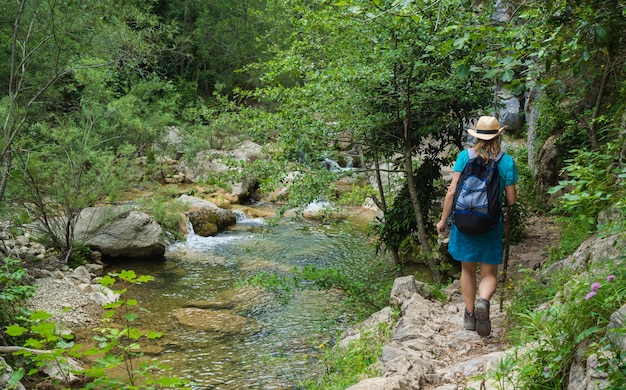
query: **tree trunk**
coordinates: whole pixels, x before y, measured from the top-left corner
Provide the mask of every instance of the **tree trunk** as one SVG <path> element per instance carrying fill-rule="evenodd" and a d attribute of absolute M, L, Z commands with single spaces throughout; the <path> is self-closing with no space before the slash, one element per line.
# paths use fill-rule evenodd
<path fill-rule="evenodd" d="M 597 96 L 596 101 L 589 128 L 587 130 L 590 143 L 592 148 L 597 151 L 599 149 L 599 145 L 596 128 L 597 119 L 599 115 L 600 109 L 602 103 L 603 95 L 605 90 L 608 77 L 610 73 L 610 56 L 607 56 L 607 60 L 604 67 L 604 71 L 599 91 Z"/>
<path fill-rule="evenodd" d="M 404 152 L 405 170 L 407 177 L 407 184 L 416 220 L 418 232 L 418 237 L 421 245 L 426 254 L 427 261 L 435 284 L 441 282 L 441 277 L 437 266 L 437 262 L 433 255 L 433 252 L 429 242 L 428 235 L 424 223 L 424 215 L 422 211 L 413 176 L 412 159 L 412 146 L 409 134 L 409 126 L 408 119 L 404 119 Z"/>

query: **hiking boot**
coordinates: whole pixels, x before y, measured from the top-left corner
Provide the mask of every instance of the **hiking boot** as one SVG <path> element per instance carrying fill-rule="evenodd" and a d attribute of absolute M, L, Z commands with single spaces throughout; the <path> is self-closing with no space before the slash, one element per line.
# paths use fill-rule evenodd
<path fill-rule="evenodd" d="M 464 314 L 464 329 L 466 330 L 475 331 L 476 329 L 476 318 L 474 314 L 467 311 L 466 307 Z"/>
<path fill-rule="evenodd" d="M 491 324 L 489 315 L 490 311 L 490 304 L 487 300 L 480 298 L 477 302 L 475 306 L 474 314 L 476 319 L 476 327 L 477 333 L 481 336 L 486 337 L 490 335 L 491 331 Z"/>

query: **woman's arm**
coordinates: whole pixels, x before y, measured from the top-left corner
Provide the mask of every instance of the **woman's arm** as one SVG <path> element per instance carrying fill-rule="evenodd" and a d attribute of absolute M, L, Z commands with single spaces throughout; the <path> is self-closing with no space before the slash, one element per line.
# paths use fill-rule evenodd
<path fill-rule="evenodd" d="M 517 199 L 517 193 L 516 186 L 514 185 L 507 185 L 509 186 L 505 186 L 505 194 L 508 206 L 509 205 L 510 206 L 516 203 Z"/>
<path fill-rule="evenodd" d="M 450 184 L 444 199 L 443 209 L 442 214 L 441 220 L 437 224 L 437 230 L 438 234 L 443 235 L 446 231 L 448 226 L 447 221 L 452 213 L 454 197 L 458 180 L 462 172 L 453 172 L 452 180 Z"/>

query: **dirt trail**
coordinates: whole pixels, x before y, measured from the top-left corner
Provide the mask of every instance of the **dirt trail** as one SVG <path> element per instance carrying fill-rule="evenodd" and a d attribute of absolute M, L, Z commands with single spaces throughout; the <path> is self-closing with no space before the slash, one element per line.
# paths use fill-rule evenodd
<path fill-rule="evenodd" d="M 491 299 L 491 308 L 492 332 L 491 336 L 486 338 L 480 337 L 476 333 L 462 330 L 461 314 L 464 306 L 460 292 L 453 294 L 449 303 L 458 307 L 459 311 L 458 315 L 453 315 L 440 332 L 456 339 L 456 343 L 451 343 L 449 349 L 445 351 L 445 356 L 442 361 L 446 367 L 472 360 L 491 353 L 507 350 L 510 346 L 505 333 L 507 326 L 506 312 L 500 310 L 500 292 L 503 286 L 499 285 L 497 294 Z M 558 229 L 551 216 L 534 216 L 529 219 L 524 238 L 520 243 L 511 246 L 507 279 L 514 287 L 516 279 L 520 276 L 520 269 L 537 269 L 545 262 L 548 249 L 557 245 L 560 235 Z M 469 378 L 459 377 L 457 383 L 457 389 L 465 389 Z M 431 390 L 438 389 L 438 385 L 425 386 L 422 390 Z M 468 383 L 475 386 L 477 383 Z"/>

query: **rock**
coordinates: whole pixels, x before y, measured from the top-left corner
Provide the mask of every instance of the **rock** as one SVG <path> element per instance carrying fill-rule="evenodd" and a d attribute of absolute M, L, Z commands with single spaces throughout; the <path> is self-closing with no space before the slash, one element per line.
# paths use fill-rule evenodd
<path fill-rule="evenodd" d="M 407 276 L 401 277 L 395 279 L 390 295 L 389 305 L 393 306 L 400 306 L 403 302 L 411 297 L 417 290 L 416 281 L 414 275 Z"/>
<path fill-rule="evenodd" d="M 220 208 L 210 201 L 199 198 L 186 195 L 182 195 L 178 199 L 179 202 L 189 205 L 192 209 L 187 214 L 189 221 L 193 227 L 195 234 L 206 237 L 215 235 L 230 226 L 236 224 L 236 214 L 231 210 L 224 209 Z"/>
<path fill-rule="evenodd" d="M 607 327 L 609 331 L 608 334 L 609 339 L 616 349 L 622 351 L 622 353 L 626 353 L 626 335 L 623 331 L 626 327 L 626 303 L 618 310 L 611 315 L 609 323 Z"/>
<path fill-rule="evenodd" d="M 89 272 L 85 266 L 80 266 L 76 268 L 75 268 L 70 277 L 77 280 L 79 284 L 80 283 L 85 283 L 89 284 L 91 281 L 91 276 Z"/>
<path fill-rule="evenodd" d="M 325 220 L 329 220 L 337 221 L 345 219 L 346 215 L 339 210 L 339 209 L 328 202 L 312 202 L 303 210 L 302 215 L 305 219 L 316 221 Z"/>
<path fill-rule="evenodd" d="M 197 329 L 224 334 L 254 333 L 259 331 L 260 327 L 258 323 L 252 319 L 241 316 L 228 311 L 218 311 L 194 308 L 182 308 L 174 311 L 174 315 L 179 322 L 183 325 L 189 326 Z"/>
<path fill-rule="evenodd" d="M 349 344 L 360 339 L 365 334 L 378 334 L 382 328 L 387 329 L 393 324 L 393 315 L 391 307 L 387 307 L 373 314 L 361 323 L 346 329 L 341 335 L 337 344 L 340 349 L 346 349 Z"/>
<path fill-rule="evenodd" d="M 221 291 L 215 298 L 216 301 L 229 302 L 227 303 L 233 307 L 233 310 L 239 313 L 252 311 L 258 309 L 259 307 L 271 304 L 272 300 L 272 295 L 267 289 L 252 287 L 245 287 L 239 288 Z"/>
<path fill-rule="evenodd" d="M 90 298 L 96 291 L 88 292 L 84 292 L 69 277 L 61 278 L 47 278 L 37 279 L 35 283 L 37 288 L 33 297 L 29 298 L 26 302 L 26 306 L 33 311 L 43 310 L 53 315 L 52 320 L 71 328 L 75 326 L 80 327 L 92 326 L 98 324 L 103 314 L 103 310 L 100 302 L 96 302 Z M 106 304 L 116 300 L 117 296 L 109 289 L 101 286 L 92 284 L 91 290 L 104 291 L 109 295 Z M 69 307 L 70 311 L 65 310 Z"/>
<path fill-rule="evenodd" d="M 505 126 L 507 127 L 506 131 L 513 133 L 521 130 L 523 121 L 523 117 L 520 112 L 521 110 L 521 105 L 519 99 L 515 96 L 509 94 L 501 98 L 501 103 L 505 106 L 499 110 L 499 121 L 501 126 Z"/>
<path fill-rule="evenodd" d="M 475 358 L 452 365 L 436 371 L 439 376 L 446 382 L 451 382 L 460 376 L 466 378 L 474 377 L 483 373 L 497 370 L 499 364 L 506 356 L 506 351 L 498 351 L 486 355 L 482 355 Z"/>
<path fill-rule="evenodd" d="M 68 356 L 66 359 L 60 360 L 58 359 L 47 362 L 44 366 L 42 371 L 51 378 L 60 381 L 66 385 L 72 385 L 77 384 L 82 381 L 82 378 L 73 374 L 73 372 L 81 372 L 84 370 L 82 364 L 78 361 Z"/>
<path fill-rule="evenodd" d="M 562 165 L 562 158 L 560 155 L 556 145 L 557 136 L 550 136 L 545 142 L 541 148 L 537 157 L 534 172 L 536 179 L 536 188 L 540 195 L 542 195 L 549 204 L 561 194 L 549 195 L 548 191 L 551 187 L 555 186 L 558 182 Z"/>
<path fill-rule="evenodd" d="M 550 278 L 553 272 L 562 269 L 568 269 L 581 270 L 597 262 L 607 262 L 624 263 L 624 259 L 620 257 L 623 248 L 626 244 L 626 238 L 619 234 L 608 235 L 604 236 L 596 233 L 583 242 L 573 254 L 566 258 L 549 266 L 539 274 L 542 279 Z"/>
<path fill-rule="evenodd" d="M 386 377 L 372 378 L 364 380 L 346 389 L 347 390 L 408 390 L 410 389 L 405 380 L 402 376 L 394 376 L 390 377 Z"/>
<path fill-rule="evenodd" d="M 227 162 L 231 161 L 240 162 L 252 162 L 262 157 L 262 146 L 251 141 L 246 140 L 230 151 L 214 150 L 198 153 L 194 160 L 193 164 L 182 163 L 179 168 L 187 180 L 193 182 L 199 182 L 207 178 L 207 172 L 221 173 L 233 169 L 238 169 L 230 166 Z M 232 193 L 236 198 L 249 195 L 253 190 L 257 182 L 256 176 L 247 176 L 241 182 L 235 183 L 231 183 L 232 189 Z"/>
<path fill-rule="evenodd" d="M 160 225 L 145 213 L 125 206 L 89 207 L 82 211 L 76 224 L 74 237 L 78 241 L 101 253 L 106 256 L 117 258 L 130 257 L 128 258 L 163 259 L 165 252 L 165 243 L 163 230 Z"/>
<path fill-rule="evenodd" d="M 184 306 L 188 308 L 207 309 L 218 310 L 229 309 L 233 309 L 233 302 L 223 301 L 193 301 L 185 304 Z"/>

